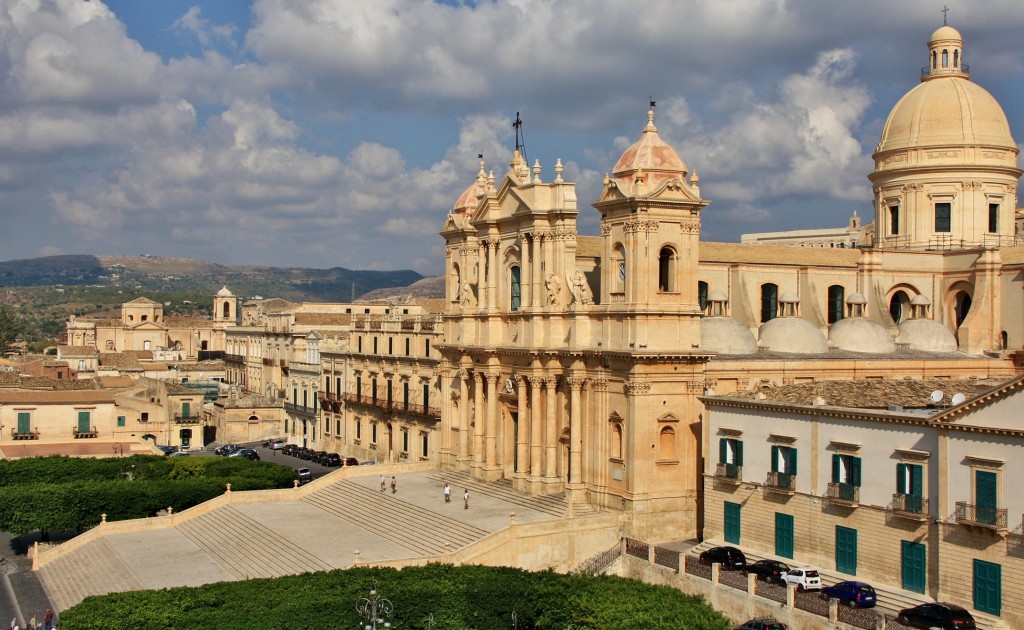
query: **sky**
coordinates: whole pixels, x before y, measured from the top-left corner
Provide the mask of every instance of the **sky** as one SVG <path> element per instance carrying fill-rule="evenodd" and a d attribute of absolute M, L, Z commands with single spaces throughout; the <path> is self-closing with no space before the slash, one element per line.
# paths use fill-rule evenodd
<path fill-rule="evenodd" d="M 543 180 L 550 181 L 558 158 L 577 189 L 580 234 L 599 235 L 596 201 L 604 175 L 640 134 L 652 99 L 660 134 L 699 175 L 702 196 L 712 202 L 702 212 L 702 240 L 738 241 L 741 233 L 844 226 L 854 211 L 871 220 L 870 159 L 887 115 L 899 98 L 919 82 L 930 34 L 947 20 L 964 35 L 964 59 L 974 80 L 1002 103 L 1016 141 L 1024 141 L 1024 3 L 1019 0 L 563 0 L 0 0 L 0 261 L 63 254 L 147 255 L 204 259 L 230 265 L 368 269 L 412 269 L 427 275 L 442 273 L 445 245 L 438 233 L 456 198 L 474 181 L 480 152 L 500 183 L 516 143 L 512 122 L 519 111 L 527 159 L 541 161 Z"/>

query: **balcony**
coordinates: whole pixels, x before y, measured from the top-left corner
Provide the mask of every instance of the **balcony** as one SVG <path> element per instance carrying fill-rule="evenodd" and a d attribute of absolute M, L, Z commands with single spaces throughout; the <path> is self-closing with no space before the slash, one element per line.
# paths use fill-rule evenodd
<path fill-rule="evenodd" d="M 196 425 L 200 423 L 202 419 L 197 416 L 187 416 L 175 415 L 173 418 L 173 422 L 176 424 L 192 425 Z"/>
<path fill-rule="evenodd" d="M 245 364 L 245 357 L 242 355 L 230 354 L 226 353 L 224 356 L 224 360 L 226 363 Z"/>
<path fill-rule="evenodd" d="M 39 439 L 39 431 L 37 430 L 18 431 L 16 428 L 11 428 L 12 440 L 35 440 Z"/>
<path fill-rule="evenodd" d="M 83 430 L 76 426 L 73 429 L 73 436 L 75 439 L 86 438 L 94 438 L 98 437 L 98 431 L 96 427 L 92 427 L 87 430 Z"/>
<path fill-rule="evenodd" d="M 301 405 L 289 402 L 285 402 L 284 405 L 285 410 L 291 413 L 311 417 L 316 416 L 319 409 L 313 406 Z"/>
<path fill-rule="evenodd" d="M 965 502 L 956 502 L 955 519 L 958 524 L 973 526 L 1004 532 L 1007 528 L 1007 508 L 986 507 L 969 504 Z"/>
<path fill-rule="evenodd" d="M 742 466 L 724 463 L 716 464 L 715 479 L 721 481 L 728 483 L 732 483 L 739 484 L 742 480 Z"/>
<path fill-rule="evenodd" d="M 830 503 L 849 506 L 856 506 L 859 502 L 859 487 L 846 483 L 836 483 L 834 482 L 827 485 L 825 500 Z"/>
<path fill-rule="evenodd" d="M 915 520 L 927 520 L 929 513 L 929 506 L 928 499 L 904 494 L 894 494 L 892 501 L 888 509 L 895 515 Z"/>
<path fill-rule="evenodd" d="M 773 492 L 785 494 L 793 494 L 795 491 L 795 475 L 778 472 L 768 472 L 764 487 L 765 489 Z"/>
<path fill-rule="evenodd" d="M 362 405 L 381 409 L 387 412 L 398 413 L 405 413 L 433 420 L 439 420 L 441 415 L 440 407 L 426 406 L 413 403 L 408 403 L 369 396 L 363 396 L 356 394 L 345 393 L 343 398 L 347 403 Z"/>

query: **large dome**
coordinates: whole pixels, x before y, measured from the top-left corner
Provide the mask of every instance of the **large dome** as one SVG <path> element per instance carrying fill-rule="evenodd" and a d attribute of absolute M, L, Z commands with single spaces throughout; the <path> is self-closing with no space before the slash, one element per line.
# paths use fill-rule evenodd
<path fill-rule="evenodd" d="M 701 320 L 700 335 L 700 342 L 702 350 L 728 355 L 751 355 L 757 353 L 757 343 L 749 328 L 732 318 L 719 316 L 720 317 L 706 317 Z"/>
<path fill-rule="evenodd" d="M 761 325 L 759 332 L 759 345 L 771 351 L 786 353 L 817 354 L 824 354 L 828 352 L 828 345 L 820 330 L 808 321 L 799 317 L 777 317 Z"/>
<path fill-rule="evenodd" d="M 923 82 L 908 92 L 893 109 L 883 129 L 877 151 L 879 153 L 910 148 L 957 145 L 980 145 L 1016 149 L 1006 115 L 994 97 L 984 89 L 965 78 L 954 76 L 946 76 Z"/>
<path fill-rule="evenodd" d="M 912 319 L 899 323 L 898 328 L 899 332 L 897 341 L 902 344 L 906 344 L 910 349 L 931 352 L 955 352 L 959 349 L 956 339 L 951 331 L 939 322 L 929 319 Z"/>
<path fill-rule="evenodd" d="M 654 113 L 651 109 L 648 113 L 648 122 L 643 131 L 641 138 L 626 150 L 619 159 L 613 170 L 613 175 L 616 179 L 628 181 L 642 173 L 649 187 L 657 186 L 659 182 L 675 178 L 680 179 L 685 182 L 688 168 L 673 147 L 662 140 L 653 121 Z"/>
<path fill-rule="evenodd" d="M 891 334 L 881 325 L 875 322 L 864 318 L 857 317 L 842 319 L 832 324 L 829 331 L 829 342 L 831 346 L 837 349 L 855 352 L 882 354 L 895 352 L 895 344 Z"/>

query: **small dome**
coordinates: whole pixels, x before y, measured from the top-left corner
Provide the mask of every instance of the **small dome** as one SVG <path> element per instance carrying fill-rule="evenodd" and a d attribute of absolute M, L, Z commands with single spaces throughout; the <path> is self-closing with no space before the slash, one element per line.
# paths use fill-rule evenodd
<path fill-rule="evenodd" d="M 952 40 L 958 40 L 962 41 L 962 36 L 958 30 L 945 24 L 934 32 L 929 39 L 929 43 Z"/>
<path fill-rule="evenodd" d="M 910 349 L 931 352 L 954 352 L 958 350 L 958 344 L 952 332 L 942 324 L 934 320 L 928 319 L 911 319 L 901 322 L 898 326 L 898 342 L 908 344 Z"/>
<path fill-rule="evenodd" d="M 476 209 L 478 196 L 485 191 L 485 183 L 487 180 L 487 176 L 485 172 L 485 163 L 481 158 L 480 163 L 480 169 L 474 181 L 458 198 L 453 207 L 454 212 L 463 214 L 467 214 Z"/>
<path fill-rule="evenodd" d="M 825 354 L 828 350 L 828 345 L 823 334 L 812 324 L 806 320 L 796 317 L 779 317 L 762 324 L 759 330 L 759 345 L 773 351 L 787 353 L 816 354 Z"/>
<path fill-rule="evenodd" d="M 216 293 L 217 297 L 234 297 L 234 294 L 224 285 L 221 290 Z"/>
<path fill-rule="evenodd" d="M 784 291 L 778 299 L 780 303 L 799 303 L 799 298 L 795 292 L 789 291 Z"/>
<path fill-rule="evenodd" d="M 847 298 L 846 303 L 850 305 L 863 305 L 867 303 L 866 298 L 862 294 L 858 293 L 853 293 Z"/>
<path fill-rule="evenodd" d="M 881 354 L 895 352 L 895 344 L 892 336 L 886 328 L 876 322 L 863 318 L 846 318 L 832 324 L 829 330 L 829 345 L 834 348 L 848 351 Z"/>
<path fill-rule="evenodd" d="M 613 170 L 613 175 L 616 179 L 630 182 L 642 173 L 649 190 L 657 187 L 660 182 L 675 178 L 685 181 L 689 168 L 672 147 L 661 139 L 653 122 L 654 113 L 651 109 L 648 113 L 648 122 L 640 139 L 627 149 L 618 160 Z M 631 184 L 625 190 L 632 190 Z"/>
<path fill-rule="evenodd" d="M 915 295 L 915 297 L 911 299 L 910 304 L 914 306 L 927 306 L 931 305 L 931 300 L 926 296 L 922 294 Z"/>
<path fill-rule="evenodd" d="M 723 290 L 719 289 L 714 289 L 708 294 L 707 301 L 710 302 L 724 302 L 728 301 L 728 296 Z"/>
<path fill-rule="evenodd" d="M 740 355 L 757 354 L 757 342 L 748 327 L 729 317 L 709 317 L 701 320 L 700 331 L 700 341 L 702 350 L 729 355 Z"/>

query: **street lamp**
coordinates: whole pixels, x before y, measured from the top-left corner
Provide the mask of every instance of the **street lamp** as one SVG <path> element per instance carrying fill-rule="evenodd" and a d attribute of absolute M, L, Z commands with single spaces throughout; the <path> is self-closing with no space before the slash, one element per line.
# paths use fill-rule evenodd
<path fill-rule="evenodd" d="M 379 597 L 377 590 L 377 581 L 373 580 L 368 598 L 361 598 L 356 605 L 356 611 L 363 620 L 360 624 L 360 629 L 373 630 L 391 627 L 390 619 L 393 612 L 393 606 L 389 599 Z"/>

